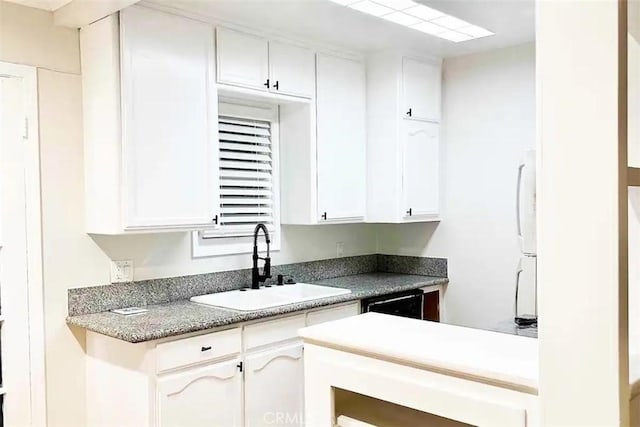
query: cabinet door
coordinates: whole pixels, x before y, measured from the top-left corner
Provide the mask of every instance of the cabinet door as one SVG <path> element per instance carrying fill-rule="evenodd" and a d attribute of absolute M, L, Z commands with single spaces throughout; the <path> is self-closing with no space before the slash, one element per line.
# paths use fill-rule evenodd
<path fill-rule="evenodd" d="M 217 28 L 217 37 L 218 82 L 266 91 L 268 75 L 268 41 L 260 37 L 224 28 Z"/>
<path fill-rule="evenodd" d="M 188 226 L 204 224 L 212 226 L 212 220 L 218 213 L 218 185 L 217 96 L 213 77 L 214 53 L 212 26 L 184 18 L 134 6 L 121 12 L 123 156 L 123 203 L 125 228 Z"/>
<path fill-rule="evenodd" d="M 365 101 L 365 71 L 364 64 L 351 60 L 320 54 L 317 57 L 317 196 L 319 220 L 344 220 L 364 218 L 366 206 L 366 158 L 365 121 L 366 108 Z"/>
<path fill-rule="evenodd" d="M 216 364 L 201 368 L 193 369 L 180 373 L 163 377 L 158 380 L 157 388 L 158 416 L 158 426 L 163 427 L 208 427 L 213 426 L 238 427 L 242 426 L 242 374 L 238 367 L 240 359 Z"/>
<path fill-rule="evenodd" d="M 403 74 L 404 110 L 402 114 L 407 117 L 438 122 L 440 121 L 441 85 L 441 69 L 439 65 L 408 58 L 403 58 Z"/>
<path fill-rule="evenodd" d="M 315 90 L 315 57 L 313 51 L 300 47 L 278 42 L 269 42 L 269 54 L 271 89 L 272 92 L 309 98 L 312 98 Z"/>
<path fill-rule="evenodd" d="M 406 219 L 418 216 L 433 216 L 438 214 L 439 210 L 439 124 L 410 120 L 404 120 L 403 169 L 403 182 L 404 210 L 403 214 Z"/>
<path fill-rule="evenodd" d="M 303 426 L 304 390 L 303 353 L 302 342 L 245 357 L 245 427 L 274 426 Z"/>

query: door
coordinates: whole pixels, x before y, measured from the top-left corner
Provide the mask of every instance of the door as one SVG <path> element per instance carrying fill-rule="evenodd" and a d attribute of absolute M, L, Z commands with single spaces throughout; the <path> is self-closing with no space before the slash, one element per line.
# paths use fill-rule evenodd
<path fill-rule="evenodd" d="M 402 214 L 405 219 L 424 216 L 436 216 L 439 212 L 439 188 L 440 182 L 439 159 L 439 125 L 435 123 L 408 120 L 404 120 L 403 167 L 403 176 L 402 180 L 404 205 Z"/>
<path fill-rule="evenodd" d="M 217 37 L 218 82 L 260 90 L 268 91 L 269 54 L 268 41 L 260 37 L 224 28 L 217 28 Z"/>
<path fill-rule="evenodd" d="M 131 228 L 210 225 L 219 212 L 218 191 L 217 98 L 213 76 L 213 27 L 192 20 L 138 7 L 131 7 L 121 12 L 123 110 L 124 228 Z"/>
<path fill-rule="evenodd" d="M 403 62 L 403 90 L 404 106 L 403 117 L 439 122 L 440 118 L 441 86 L 441 71 L 440 66 L 436 64 L 404 57 Z"/>
<path fill-rule="evenodd" d="M 304 390 L 303 357 L 303 343 L 296 343 L 279 348 L 248 356 L 245 359 L 246 368 L 245 375 L 245 427 L 274 426 L 303 426 Z"/>
<path fill-rule="evenodd" d="M 44 377 L 44 348 L 43 325 L 36 321 L 42 314 L 42 287 L 40 225 L 39 151 L 35 110 L 36 84 L 35 69 L 0 62 L 0 292 L 2 307 L 0 314 L 0 425 L 12 426 L 35 425 L 44 421 L 44 397 L 41 390 Z"/>
<path fill-rule="evenodd" d="M 366 85 L 364 64 L 352 60 L 318 54 L 317 61 L 317 188 L 318 213 L 320 221 L 364 219 L 366 206 L 366 182 L 365 85 Z"/>
<path fill-rule="evenodd" d="M 269 54 L 271 89 L 272 92 L 308 98 L 312 98 L 315 90 L 315 54 L 309 49 L 279 42 L 269 42 Z"/>
<path fill-rule="evenodd" d="M 242 374 L 239 367 L 240 359 L 210 365 L 203 368 L 197 368 L 160 378 L 157 385 L 158 417 L 158 426 L 163 427 L 209 427 L 213 426 L 242 427 Z"/>

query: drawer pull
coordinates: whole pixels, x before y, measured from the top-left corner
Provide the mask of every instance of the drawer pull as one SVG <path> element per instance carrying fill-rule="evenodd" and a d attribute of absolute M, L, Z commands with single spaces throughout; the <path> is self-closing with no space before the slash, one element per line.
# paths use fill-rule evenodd
<path fill-rule="evenodd" d="M 210 346 L 203 346 L 202 348 L 201 346 L 201 351 L 204 352 L 209 351 L 213 348 Z"/>

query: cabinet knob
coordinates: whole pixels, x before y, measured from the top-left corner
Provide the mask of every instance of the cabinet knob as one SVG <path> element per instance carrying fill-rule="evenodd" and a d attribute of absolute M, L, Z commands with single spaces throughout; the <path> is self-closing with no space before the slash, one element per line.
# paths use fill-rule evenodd
<path fill-rule="evenodd" d="M 202 346 L 201 349 L 202 352 L 210 351 L 213 348 L 210 346 Z"/>
<path fill-rule="evenodd" d="M 212 222 L 217 225 L 218 223 L 218 215 L 216 215 L 212 218 Z"/>
<path fill-rule="evenodd" d="M 270 81 L 268 78 L 264 84 L 264 87 L 265 85 L 268 90 L 270 87 Z"/>
<path fill-rule="evenodd" d="M 406 114 L 407 114 L 408 117 L 412 117 L 412 108 L 409 108 L 409 109 Z"/>
<path fill-rule="evenodd" d="M 277 90 L 279 90 L 279 81 L 276 81 L 274 85 L 272 87 Z"/>
<path fill-rule="evenodd" d="M 406 212 L 408 216 L 412 216 L 412 208 L 411 208 L 406 211 Z"/>
<path fill-rule="evenodd" d="M 325 220 L 327 219 L 327 214 L 325 211 L 321 216 L 322 219 Z"/>

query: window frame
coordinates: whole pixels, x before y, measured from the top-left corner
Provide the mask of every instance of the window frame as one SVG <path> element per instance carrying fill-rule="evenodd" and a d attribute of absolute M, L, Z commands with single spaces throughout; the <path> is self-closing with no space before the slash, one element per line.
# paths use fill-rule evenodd
<path fill-rule="evenodd" d="M 270 233 L 271 241 L 270 248 L 271 252 L 279 251 L 281 244 L 280 199 L 280 190 L 279 119 L 279 109 L 277 105 L 269 105 L 224 99 L 220 99 L 218 107 L 218 116 L 226 116 L 252 120 L 269 121 L 271 125 L 271 141 L 273 204 L 273 225 L 274 231 Z M 251 253 L 253 245 L 252 237 L 248 236 L 226 235 L 223 226 L 219 226 L 214 229 L 192 232 L 192 257 L 196 258 Z M 261 237 L 259 241 L 259 251 L 266 251 L 266 245 Z M 219 156 L 219 146 L 215 154 Z"/>

